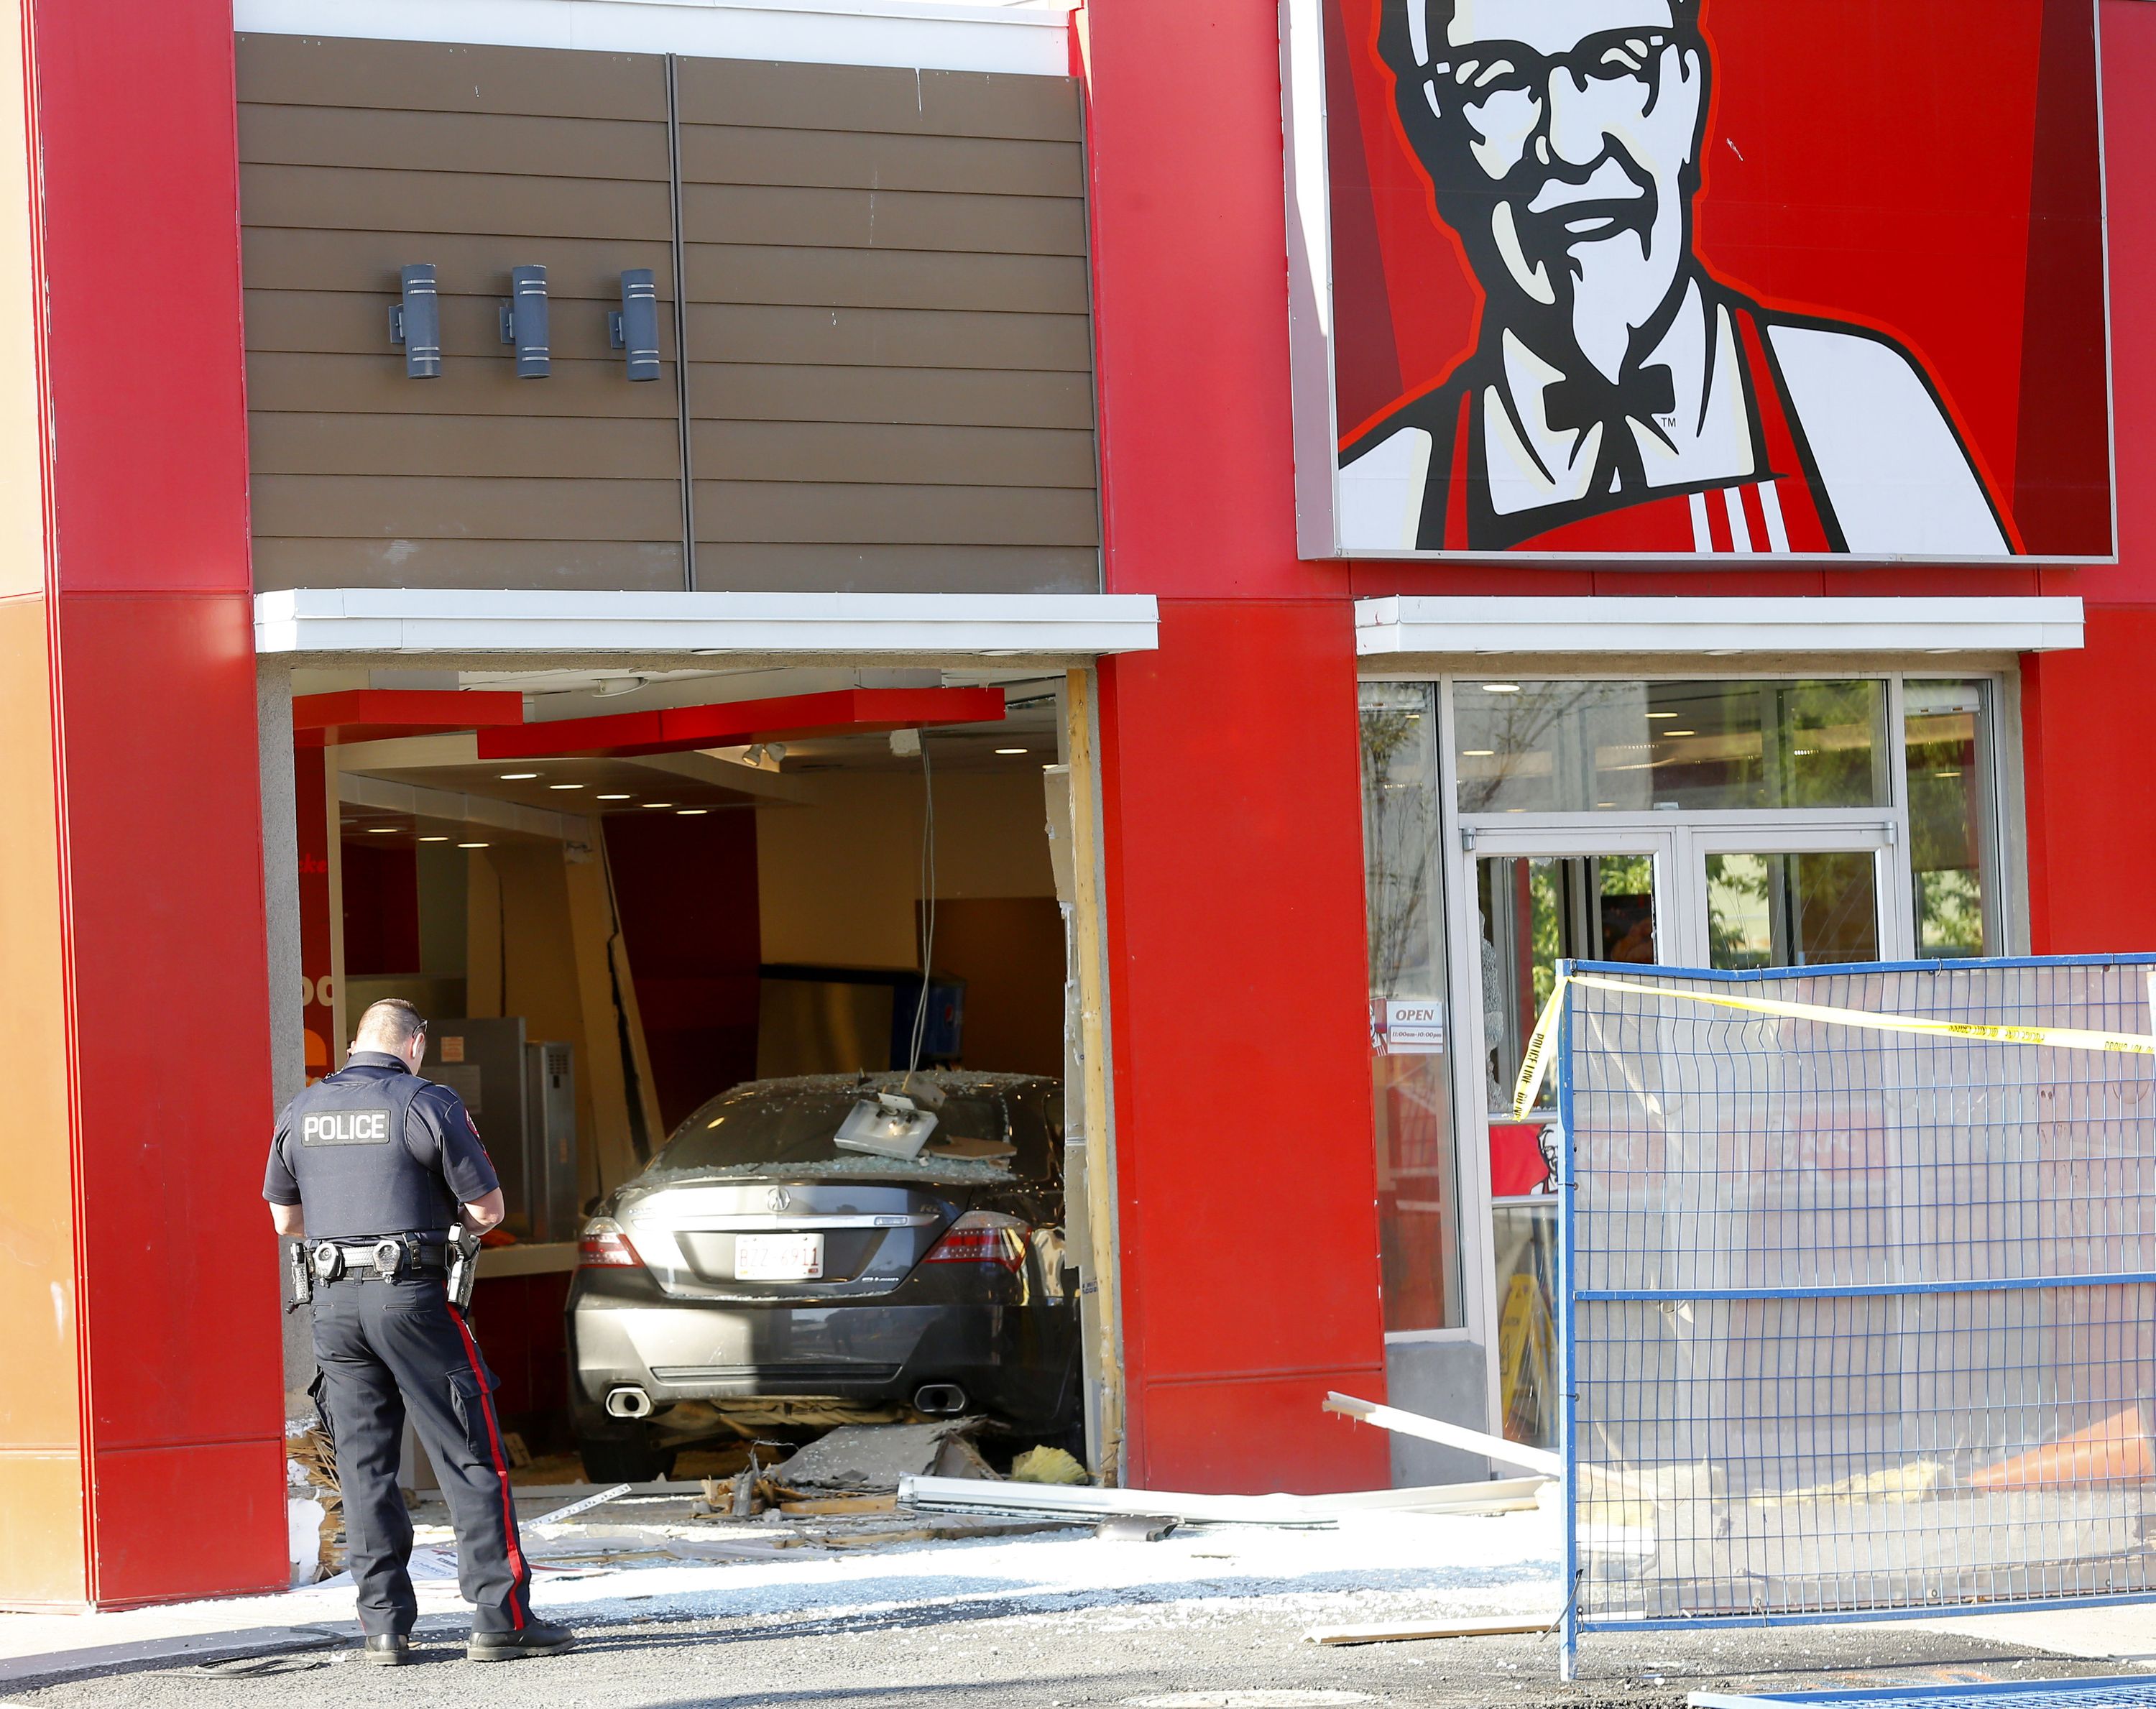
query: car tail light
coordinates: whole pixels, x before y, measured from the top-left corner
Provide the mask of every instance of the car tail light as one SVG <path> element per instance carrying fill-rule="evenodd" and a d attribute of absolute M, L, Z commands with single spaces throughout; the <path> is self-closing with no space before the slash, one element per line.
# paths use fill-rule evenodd
<path fill-rule="evenodd" d="M 625 1230 L 611 1218 L 596 1218 L 586 1224 L 580 1239 L 578 1268 L 642 1267 L 642 1260 L 630 1242 Z"/>
<path fill-rule="evenodd" d="M 995 1264 L 1015 1274 L 1024 1270 L 1029 1228 L 1020 1219 L 994 1212 L 968 1211 L 954 1221 L 925 1258 L 925 1263 Z"/>

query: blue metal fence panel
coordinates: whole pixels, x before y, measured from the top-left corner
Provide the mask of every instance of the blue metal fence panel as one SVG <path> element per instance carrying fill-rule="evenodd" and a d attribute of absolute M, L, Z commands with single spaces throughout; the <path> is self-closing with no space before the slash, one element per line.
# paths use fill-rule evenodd
<path fill-rule="evenodd" d="M 1691 1709 L 1792 1709 L 1792 1706 L 1831 1706 L 1831 1709 L 2156 1709 L 2156 1675 L 1913 1687 L 1839 1689 L 1758 1695 L 1694 1692 L 1686 1700 Z"/>
<path fill-rule="evenodd" d="M 1560 1193 L 1563 1274 L 1560 1333 L 1573 1636 L 1600 1627 L 1880 1617 L 1980 1605 L 2024 1607 L 2156 1594 L 2149 1522 L 2156 1484 L 2156 1059 L 1886 1032 L 1816 1020 L 1733 1012 L 1671 996 L 1576 985 L 1568 988 L 1555 1061 L 1568 1165 Z M 1666 988 L 1964 1022 L 2149 1034 L 2152 957 L 1813 969 L 1732 976 L 1626 966 L 1583 969 Z"/>

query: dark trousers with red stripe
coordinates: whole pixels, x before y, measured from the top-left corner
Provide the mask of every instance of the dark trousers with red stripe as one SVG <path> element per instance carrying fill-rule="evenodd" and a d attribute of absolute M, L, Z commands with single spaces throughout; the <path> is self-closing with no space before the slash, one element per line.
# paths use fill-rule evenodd
<path fill-rule="evenodd" d="M 317 1391 L 334 1438 L 351 1568 L 357 1586 L 360 1624 L 367 1634 L 409 1633 L 418 1609 L 408 1569 L 413 1529 L 398 1483 L 402 1434 L 408 1415 L 448 1500 L 457 1540 L 460 1588 L 475 1609 L 475 1630 L 520 1629 L 529 1618 L 528 1577 L 511 1497 L 507 1456 L 491 1398 L 495 1382 L 461 1314 L 449 1302 L 440 1278 L 423 1276 L 392 1281 L 346 1280 L 316 1286 L 313 1308 L 314 1345 L 321 1377 Z"/>

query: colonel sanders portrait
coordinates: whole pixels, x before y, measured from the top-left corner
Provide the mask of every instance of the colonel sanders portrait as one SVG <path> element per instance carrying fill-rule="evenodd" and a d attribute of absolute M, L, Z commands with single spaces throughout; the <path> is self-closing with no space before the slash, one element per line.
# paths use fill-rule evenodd
<path fill-rule="evenodd" d="M 2016 548 L 1933 379 L 1907 349 L 1871 328 L 1769 309 L 1712 275 L 1695 249 L 1695 221 L 1716 67 L 1696 0 L 1383 0 L 1377 47 L 1392 76 L 1403 132 L 1484 295 L 1476 346 L 1450 373 L 1342 444 L 1339 492 L 1342 547 L 1353 552 L 1844 552 L 1873 557 L 1984 557 Z"/>

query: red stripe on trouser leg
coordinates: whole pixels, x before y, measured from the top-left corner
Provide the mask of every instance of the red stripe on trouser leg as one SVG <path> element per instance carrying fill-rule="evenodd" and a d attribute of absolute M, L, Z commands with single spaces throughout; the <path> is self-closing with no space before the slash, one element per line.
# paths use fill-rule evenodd
<path fill-rule="evenodd" d="M 509 1471 L 484 1370 L 476 1347 L 459 1309 L 451 1305 L 450 1316 L 458 1327 L 477 1386 L 488 1432 L 490 1450 L 501 1484 L 506 1551 L 518 1594 L 511 1599 L 511 1612 L 516 1629 L 525 1626 L 530 1574 L 521 1553 L 511 1494 Z"/>

